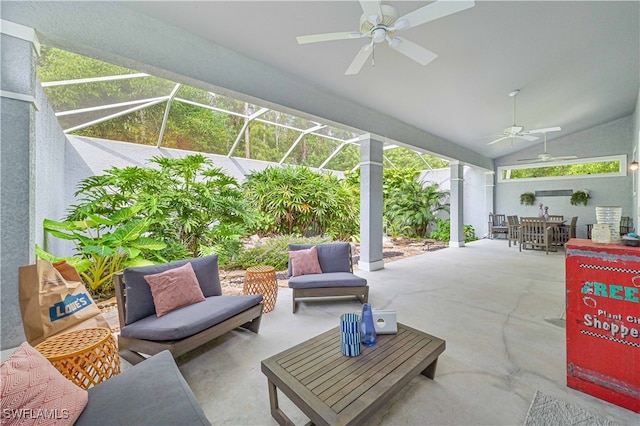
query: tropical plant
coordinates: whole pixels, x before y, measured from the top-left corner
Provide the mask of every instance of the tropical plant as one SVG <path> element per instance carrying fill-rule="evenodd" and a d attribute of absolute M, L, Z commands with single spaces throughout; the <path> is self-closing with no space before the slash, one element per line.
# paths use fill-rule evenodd
<path fill-rule="evenodd" d="M 287 269 L 288 263 L 288 244 L 318 244 L 332 242 L 331 238 L 322 236 L 306 238 L 302 237 L 293 237 L 289 235 L 283 235 L 263 240 L 257 245 L 242 252 L 236 261 L 228 266 L 231 268 L 245 268 L 258 265 L 269 265 L 280 271 Z"/>
<path fill-rule="evenodd" d="M 424 185 L 413 180 L 404 183 L 391 191 L 388 199 L 385 203 L 385 216 L 389 224 L 390 230 L 411 237 L 427 237 L 430 224 L 435 223 L 438 212 L 449 212 L 448 191 L 441 190 L 437 184 Z"/>
<path fill-rule="evenodd" d="M 284 167 L 270 167 L 261 171 L 255 171 L 248 175 L 243 187 L 247 198 L 252 205 L 257 207 L 265 216 L 273 218 L 273 221 L 264 221 L 260 224 L 269 226 L 260 230 L 263 234 L 274 233 L 281 234 L 316 235 L 327 234 L 340 239 L 348 239 L 359 231 L 359 200 L 349 184 L 332 175 L 323 175 L 301 166 L 286 166 Z"/>
<path fill-rule="evenodd" d="M 446 242 L 450 240 L 450 219 L 446 219 L 437 218 L 436 223 L 436 228 L 430 233 L 430 238 Z M 466 243 L 467 242 L 475 241 L 478 239 L 475 235 L 475 231 L 472 225 L 464 225 L 463 230 Z"/>
<path fill-rule="evenodd" d="M 165 260 L 158 254 L 166 245 L 162 242 L 149 237 L 145 236 L 151 223 L 150 219 L 134 219 L 141 210 L 143 205 L 136 205 L 120 209 L 109 216 L 94 214 L 89 214 L 82 220 L 60 222 L 48 219 L 43 220 L 44 230 L 57 238 L 74 241 L 77 257 L 64 259 L 74 266 L 94 295 L 99 298 L 113 296 L 112 278 L 114 274 L 120 271 L 126 266 L 139 266 Z M 54 261 L 61 259 L 38 248 L 38 257 Z"/>
<path fill-rule="evenodd" d="M 591 198 L 588 190 L 582 189 L 584 190 L 578 190 L 574 192 L 571 196 L 570 201 L 571 205 L 575 205 L 582 204 L 585 206 L 587 205 L 589 199 Z"/>
<path fill-rule="evenodd" d="M 522 205 L 526 205 L 530 206 L 534 205 L 536 198 L 534 193 L 532 192 L 525 192 L 520 195 L 520 204 Z"/>
<path fill-rule="evenodd" d="M 80 182 L 76 194 L 79 203 L 71 207 L 67 220 L 76 221 L 95 214 L 109 216 L 120 209 L 133 205 L 141 206 L 131 219 L 145 219 L 148 224 L 147 231 L 149 235 L 165 243 L 165 247 L 161 254 L 167 261 L 197 256 L 209 252 L 214 248 L 224 253 L 221 260 L 238 253 L 239 238 L 246 233 L 246 229 L 255 225 L 256 213 L 245 200 L 236 179 L 223 173 L 221 169 L 213 167 L 211 161 L 202 155 L 198 154 L 180 158 L 153 157 L 149 161 L 155 168 L 135 167 L 111 168 L 102 175 L 89 177 Z"/>

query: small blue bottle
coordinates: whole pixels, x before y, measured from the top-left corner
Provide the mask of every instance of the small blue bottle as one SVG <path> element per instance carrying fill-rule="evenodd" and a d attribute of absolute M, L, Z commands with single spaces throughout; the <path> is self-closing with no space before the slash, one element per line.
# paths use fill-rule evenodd
<path fill-rule="evenodd" d="M 366 346 L 371 346 L 375 345 L 376 341 L 376 334 L 371 305 L 368 303 L 364 303 L 362 311 L 361 328 L 361 343 Z"/>

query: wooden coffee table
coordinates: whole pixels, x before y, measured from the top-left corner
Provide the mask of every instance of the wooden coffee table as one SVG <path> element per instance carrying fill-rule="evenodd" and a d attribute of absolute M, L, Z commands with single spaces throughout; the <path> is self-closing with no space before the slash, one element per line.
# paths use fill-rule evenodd
<path fill-rule="evenodd" d="M 360 423 L 374 413 L 399 390 L 415 377 L 421 374 L 434 379 L 438 356 L 445 350 L 446 341 L 398 323 L 398 333 L 393 335 L 379 335 L 376 345 L 362 348 L 361 356 L 349 358 L 341 354 L 339 326 L 261 362 L 261 369 L 268 379 L 269 396 L 272 416 L 281 426 L 294 424 L 278 406 L 278 388 L 317 425 L 348 425 Z"/>

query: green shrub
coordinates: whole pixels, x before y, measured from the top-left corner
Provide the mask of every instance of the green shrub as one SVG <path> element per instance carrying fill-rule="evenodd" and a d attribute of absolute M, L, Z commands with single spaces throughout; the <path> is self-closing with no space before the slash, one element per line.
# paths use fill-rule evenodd
<path fill-rule="evenodd" d="M 443 220 L 442 218 L 437 218 L 436 224 L 436 229 L 430 233 L 430 238 L 442 241 L 448 242 L 450 239 L 450 219 Z M 465 238 L 465 242 L 474 241 L 478 239 L 475 235 L 475 231 L 472 225 L 464 225 L 463 230 Z"/>
<path fill-rule="evenodd" d="M 267 239 L 258 246 L 248 249 L 240 253 L 236 262 L 229 263 L 227 267 L 235 269 L 244 269 L 252 266 L 261 265 L 268 265 L 272 266 L 279 271 L 286 270 L 288 266 L 288 244 L 317 244 L 331 242 L 331 239 L 327 237 L 319 237 L 305 238 L 286 235 L 276 237 Z"/>
<path fill-rule="evenodd" d="M 393 189 L 385 203 L 384 215 L 387 220 L 390 232 L 396 232 L 400 235 L 411 237 L 426 237 L 431 224 L 436 222 L 438 212 L 443 211 L 449 212 L 448 191 L 442 191 L 437 184 L 425 185 L 413 180 L 404 183 Z"/>
<path fill-rule="evenodd" d="M 341 239 L 348 239 L 359 232 L 359 197 L 349 184 L 332 175 L 321 174 L 300 166 L 287 166 L 285 167 L 270 167 L 261 171 L 255 171 L 249 174 L 243 186 L 247 198 L 250 204 L 260 210 L 262 214 L 260 221 L 254 229 L 264 235 L 269 234 L 329 235 Z"/>
<path fill-rule="evenodd" d="M 144 219 L 149 222 L 148 235 L 167 244 L 159 254 L 167 261 L 199 256 L 213 247 L 232 257 L 239 249 L 239 238 L 247 234 L 246 229 L 254 226 L 258 214 L 246 201 L 235 178 L 228 176 L 219 168 L 213 167 L 213 162 L 200 154 L 179 158 L 152 157 L 149 161 L 154 167 L 113 167 L 101 175 L 89 177 L 81 181 L 75 194 L 79 201 L 77 205 L 71 206 L 67 221 L 81 221 L 93 214 L 109 216 L 128 206 L 137 205 L 143 206 L 132 220 Z"/>

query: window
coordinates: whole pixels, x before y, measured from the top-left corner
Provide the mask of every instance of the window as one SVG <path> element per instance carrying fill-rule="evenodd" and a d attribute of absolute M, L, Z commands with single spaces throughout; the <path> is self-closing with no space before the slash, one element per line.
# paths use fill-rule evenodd
<path fill-rule="evenodd" d="M 626 176 L 626 155 L 617 155 L 613 156 L 559 161 L 549 161 L 549 162 L 518 165 L 502 166 L 498 167 L 498 182 L 542 180 L 550 180 L 580 178 L 596 178 Z"/>

